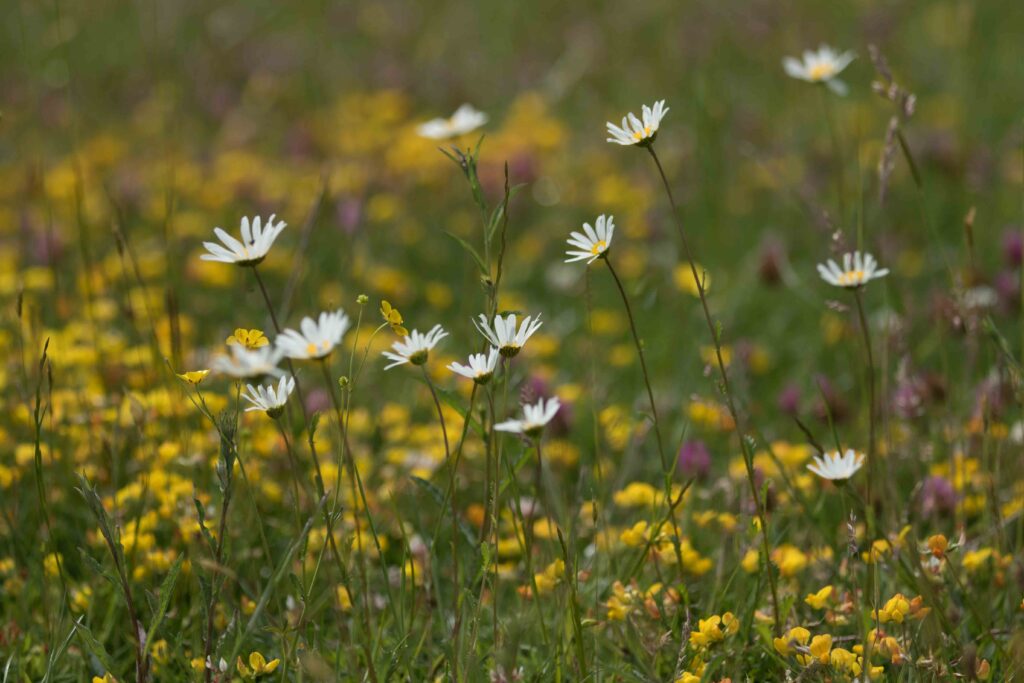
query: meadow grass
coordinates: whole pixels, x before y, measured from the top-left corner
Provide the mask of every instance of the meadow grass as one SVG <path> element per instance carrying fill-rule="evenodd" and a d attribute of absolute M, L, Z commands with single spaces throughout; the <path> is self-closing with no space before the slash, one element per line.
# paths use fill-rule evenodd
<path fill-rule="evenodd" d="M 1024 92 L 1024 18 L 1011 2 L 846 3 L 644 2 L 637 5 L 462 2 L 290 3 L 23 3 L 3 8 L 0 168 L 0 381 L 6 389 L 0 439 L 0 681 L 698 681 L 1017 680 L 1024 665 L 1024 323 Z"/>

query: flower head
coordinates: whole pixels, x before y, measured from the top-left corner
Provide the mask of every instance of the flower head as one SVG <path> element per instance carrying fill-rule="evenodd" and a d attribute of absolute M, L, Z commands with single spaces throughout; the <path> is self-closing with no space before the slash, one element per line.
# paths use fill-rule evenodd
<path fill-rule="evenodd" d="M 621 128 L 608 121 L 606 125 L 610 137 L 606 141 L 626 146 L 640 145 L 645 146 L 652 144 L 656 136 L 660 122 L 669 109 L 665 105 L 665 100 L 660 100 L 651 107 L 643 104 L 642 111 L 642 119 L 638 118 L 630 111 L 622 120 Z"/>
<path fill-rule="evenodd" d="M 614 229 L 613 216 L 600 215 L 595 221 L 596 229 L 588 223 L 583 224 L 584 233 L 573 231 L 567 243 L 577 250 L 567 250 L 567 263 L 586 260 L 589 266 L 595 260 L 604 256 L 611 244 Z"/>
<path fill-rule="evenodd" d="M 805 50 L 801 60 L 791 57 L 785 57 L 782 62 L 786 73 L 791 77 L 811 83 L 824 83 L 834 92 L 839 95 L 845 95 L 849 89 L 844 83 L 836 78 L 855 58 L 855 54 L 851 51 L 839 53 L 826 45 L 821 45 L 817 51 Z"/>
<path fill-rule="evenodd" d="M 262 330 L 256 329 L 249 330 L 242 328 L 238 328 L 225 340 L 228 346 L 237 344 L 249 349 L 256 349 L 268 345 L 269 341 Z"/>
<path fill-rule="evenodd" d="M 268 376 L 278 377 L 282 375 L 282 371 L 276 367 L 283 354 L 275 347 L 267 345 L 257 349 L 249 349 L 240 345 L 231 345 L 229 355 L 216 357 L 211 365 L 213 371 L 238 379 L 252 379 Z"/>
<path fill-rule="evenodd" d="M 250 218 L 242 217 L 240 229 L 242 240 L 240 241 L 219 227 L 213 230 L 224 246 L 211 241 L 202 243 L 208 253 L 200 255 L 201 260 L 231 263 L 242 266 L 253 266 L 261 262 L 266 256 L 274 241 L 287 224 L 282 221 L 275 224 L 275 215 L 271 215 L 264 226 L 260 216 L 253 217 L 250 227 Z"/>
<path fill-rule="evenodd" d="M 407 336 L 400 340 L 393 343 L 394 352 L 385 351 L 381 354 L 393 362 L 384 368 L 386 370 L 396 366 L 408 363 L 415 365 L 422 365 L 426 363 L 430 350 L 442 339 L 449 335 L 438 323 L 428 333 L 424 334 L 415 329 Z"/>
<path fill-rule="evenodd" d="M 393 307 L 387 300 L 381 300 L 380 311 L 385 323 L 399 336 L 405 337 L 409 334 L 407 329 L 403 326 L 404 320 L 398 309 Z"/>
<path fill-rule="evenodd" d="M 280 659 L 274 659 L 268 662 L 262 654 L 258 652 L 253 652 L 249 655 L 247 667 L 240 656 L 237 658 L 236 667 L 240 675 L 244 678 L 256 678 L 273 673 L 277 668 L 280 663 Z"/>
<path fill-rule="evenodd" d="M 549 399 L 541 399 L 534 405 L 526 404 L 522 406 L 523 418 L 510 420 L 497 424 L 493 427 L 499 431 L 524 434 L 533 437 L 539 436 L 544 427 L 554 418 L 561 406 L 560 401 L 556 396 Z"/>
<path fill-rule="evenodd" d="M 814 456 L 814 462 L 808 465 L 808 469 L 824 479 L 836 481 L 844 481 L 852 477 L 863 465 L 864 458 L 863 454 L 858 454 L 852 449 L 847 449 L 842 455 L 837 451 L 826 452 L 821 456 Z"/>
<path fill-rule="evenodd" d="M 300 324 L 300 332 L 290 329 L 283 330 L 275 341 L 277 348 L 281 350 L 285 356 L 297 360 L 326 358 L 340 342 L 350 325 L 349 317 L 341 310 L 330 312 L 322 312 L 316 321 L 309 317 L 304 317 Z"/>
<path fill-rule="evenodd" d="M 203 370 L 190 371 L 183 373 L 178 373 L 177 377 L 183 381 L 194 386 L 200 384 L 205 377 L 209 374 L 210 370 L 205 369 Z"/>
<path fill-rule="evenodd" d="M 469 366 L 454 362 L 450 363 L 446 368 L 459 375 L 471 379 L 477 384 L 486 384 L 494 374 L 500 354 L 498 349 L 491 347 L 486 355 L 481 353 L 477 354 L 471 354 L 468 359 Z"/>
<path fill-rule="evenodd" d="M 487 122 L 488 118 L 486 114 L 477 110 L 471 104 L 462 104 L 450 118 L 435 118 L 420 125 L 416 130 L 421 137 L 437 140 L 443 140 L 469 133 L 483 125 Z"/>
<path fill-rule="evenodd" d="M 535 318 L 528 316 L 523 320 L 517 331 L 516 314 L 509 314 L 504 317 L 499 315 L 494 318 L 492 328 L 485 315 L 481 314 L 474 324 L 480 332 L 492 345 L 498 349 L 501 356 L 508 358 L 516 356 L 529 337 L 542 325 L 539 313 Z"/>
<path fill-rule="evenodd" d="M 270 417 L 275 418 L 281 415 L 289 397 L 295 387 L 295 379 L 289 375 L 283 375 L 276 388 L 272 385 L 266 386 L 248 384 L 242 396 L 253 405 L 246 408 L 246 412 L 257 410 L 265 411 Z"/>
<path fill-rule="evenodd" d="M 878 268 L 878 264 L 872 254 L 856 252 L 843 254 L 843 263 L 841 268 L 834 260 L 829 259 L 826 264 L 818 264 L 817 268 L 820 275 L 826 282 L 834 286 L 850 289 L 855 289 L 863 286 L 872 280 L 881 278 L 888 274 L 888 269 Z"/>

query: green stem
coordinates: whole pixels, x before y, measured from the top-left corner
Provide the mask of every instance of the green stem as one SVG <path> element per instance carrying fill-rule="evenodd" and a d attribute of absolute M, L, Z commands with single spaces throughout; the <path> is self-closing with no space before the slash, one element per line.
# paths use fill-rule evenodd
<path fill-rule="evenodd" d="M 727 405 L 738 435 L 745 465 L 748 482 L 755 505 L 761 530 L 765 569 L 768 576 L 773 606 L 774 625 L 776 636 L 781 635 L 782 627 L 776 579 L 771 568 L 768 528 L 765 507 L 757 488 L 753 467 L 753 455 L 749 445 L 744 437 L 742 426 L 733 396 L 726 367 L 723 358 L 718 332 L 710 313 L 703 280 L 699 275 L 686 236 L 684 228 L 678 217 L 678 210 L 662 165 L 652 145 L 648 145 L 647 149 L 656 165 L 671 206 L 674 223 L 677 229 L 684 255 L 690 267 L 691 273 L 697 287 L 705 320 L 709 330 L 715 350 L 717 364 Z"/>
<path fill-rule="evenodd" d="M 456 474 L 455 464 L 452 458 L 443 411 L 436 390 L 424 364 L 420 366 L 425 381 L 430 391 L 435 407 L 445 446 L 446 462 L 450 470 L 450 480 L 448 494 L 450 498 L 451 531 L 452 537 L 451 541 L 453 594 L 452 599 L 453 628 L 452 635 L 452 673 L 456 683 L 460 680 L 459 675 L 459 636 L 461 616 L 459 605 L 460 597 L 458 549 L 458 510 L 456 498 Z M 459 446 L 460 452 L 470 415 L 467 414 Z"/>

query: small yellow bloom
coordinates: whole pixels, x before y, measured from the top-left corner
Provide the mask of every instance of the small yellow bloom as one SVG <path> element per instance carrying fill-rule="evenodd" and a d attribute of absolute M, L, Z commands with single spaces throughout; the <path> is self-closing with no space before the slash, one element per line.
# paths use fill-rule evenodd
<path fill-rule="evenodd" d="M 116 678 L 107 671 L 102 677 L 96 676 L 92 677 L 92 683 L 118 683 Z"/>
<path fill-rule="evenodd" d="M 907 618 L 922 619 L 930 612 L 930 608 L 923 605 L 923 599 L 920 595 L 910 600 L 901 593 L 895 593 L 882 608 L 875 611 L 879 622 L 884 623 L 890 622 L 901 623 Z"/>
<path fill-rule="evenodd" d="M 226 339 L 226 345 L 240 345 L 248 349 L 253 350 L 265 346 L 269 344 L 269 340 L 260 329 L 251 329 L 237 328 L 232 335 Z"/>
<path fill-rule="evenodd" d="M 695 297 L 699 296 L 698 282 L 693 278 L 693 271 L 688 263 L 684 263 L 676 267 L 673 276 L 676 285 L 678 289 Z M 694 264 L 701 284 L 705 292 L 710 288 L 710 277 L 700 264 Z"/>
<path fill-rule="evenodd" d="M 941 534 L 937 534 L 929 537 L 926 542 L 927 547 L 933 556 L 937 558 L 942 558 L 945 554 L 949 546 L 947 538 Z"/>
<path fill-rule="evenodd" d="M 237 671 L 245 678 L 254 678 L 272 673 L 277 668 L 280 663 L 280 659 L 275 659 L 269 662 L 267 662 L 264 656 L 258 652 L 253 652 L 249 655 L 247 667 L 239 655 L 236 663 Z"/>
<path fill-rule="evenodd" d="M 833 592 L 833 585 L 827 585 L 815 593 L 809 594 L 805 599 L 805 603 L 816 609 L 822 609 L 826 607 L 827 603 Z"/>
<path fill-rule="evenodd" d="M 381 314 L 384 320 L 398 336 L 408 336 L 408 331 L 403 325 L 404 321 L 402 316 L 398 309 L 394 308 L 387 300 L 382 300 L 380 307 Z"/>
<path fill-rule="evenodd" d="M 716 642 L 723 640 L 725 636 L 720 627 L 722 620 L 720 616 L 715 615 L 708 618 L 699 620 L 697 629 L 691 631 L 689 640 L 691 645 L 696 648 L 706 648 Z"/>
<path fill-rule="evenodd" d="M 794 627 L 789 630 L 784 638 L 773 638 L 773 645 L 776 651 L 783 656 L 789 656 L 795 652 L 794 646 L 802 646 L 807 644 L 810 638 L 810 632 L 806 629 L 802 627 Z"/>
<path fill-rule="evenodd" d="M 760 560 L 759 552 L 755 549 L 752 548 L 748 549 L 741 561 L 741 566 L 746 573 L 751 574 L 759 570 Z"/>
<path fill-rule="evenodd" d="M 338 586 L 336 593 L 339 604 L 342 611 L 347 612 L 351 610 L 352 606 L 351 596 L 348 590 L 345 586 Z"/>
<path fill-rule="evenodd" d="M 638 547 L 646 545 L 648 541 L 648 524 L 645 520 L 636 523 L 633 527 L 622 532 L 620 536 L 621 541 L 630 547 Z"/>
<path fill-rule="evenodd" d="M 816 635 L 811 641 L 809 648 L 812 658 L 824 664 L 828 664 L 830 660 L 830 654 L 832 642 L 831 635 Z M 809 661 L 804 663 L 811 663 Z"/>
<path fill-rule="evenodd" d="M 210 372 L 208 369 L 192 371 L 177 374 L 177 377 L 189 384 L 194 386 L 199 385 Z"/>

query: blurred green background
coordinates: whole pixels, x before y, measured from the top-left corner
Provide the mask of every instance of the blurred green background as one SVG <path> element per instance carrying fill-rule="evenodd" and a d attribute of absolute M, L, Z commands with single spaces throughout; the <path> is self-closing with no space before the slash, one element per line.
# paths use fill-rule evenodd
<path fill-rule="evenodd" d="M 603 123 L 663 97 L 671 108 L 657 142 L 700 261 L 712 279 L 712 303 L 732 342 L 751 339 L 771 353 L 770 370 L 757 399 L 767 403 L 782 380 L 824 371 L 851 388 L 857 378 L 843 374 L 851 345 L 833 353 L 793 338 L 796 331 L 816 335 L 831 324 L 813 265 L 830 255 L 830 237 L 839 228 L 851 246 L 862 229 L 864 245 L 895 271 L 872 308 L 913 313 L 918 335 L 886 359 L 890 372 L 908 344 L 924 349 L 917 363 L 935 363 L 934 299 L 950 289 L 950 265 L 965 285 L 996 283 L 1002 233 L 1022 218 L 1023 15 L 1014 2 L 857 2 L 425 3 L 384 0 L 370 3 L 10 2 L 2 8 L 2 232 L 11 271 L 37 265 L 54 269 L 57 291 L 73 299 L 81 283 L 66 274 L 114 252 L 114 225 L 153 260 L 146 282 L 171 293 L 181 314 L 201 321 L 182 330 L 181 354 L 211 344 L 244 320 L 218 318 L 237 295 L 193 296 L 231 285 L 195 266 L 198 244 L 215 224 L 234 229 L 241 214 L 275 212 L 294 226 L 275 249 L 270 278 L 279 289 L 298 271 L 291 318 L 329 304 L 349 304 L 357 291 L 394 298 L 413 327 L 443 322 L 462 337 L 448 349 L 464 348 L 473 333 L 468 319 L 480 309 L 472 264 L 442 230 L 475 239 L 477 216 L 458 170 L 413 132 L 415 124 L 469 102 L 490 114 L 481 162 L 491 202 L 498 200 L 502 162 L 510 161 L 512 182 L 527 185 L 513 204 L 507 307 L 545 311 L 551 333 L 566 339 L 583 325 L 581 268 L 558 265 L 567 231 L 603 212 L 615 213 L 621 229 L 616 253 L 641 313 L 641 333 L 658 347 L 652 356 L 678 399 L 712 387 L 700 383 L 702 362 L 674 351 L 706 337 L 693 300 L 672 283 L 677 256 L 667 210 L 646 155 L 604 143 Z M 877 170 L 892 106 L 869 87 L 875 75 L 866 47 L 873 42 L 886 56 L 899 83 L 917 95 L 917 112 L 903 128 L 923 175 L 925 207 L 899 154 L 885 205 L 880 203 Z M 843 76 L 851 96 L 838 99 L 784 75 L 779 61 L 824 42 L 859 55 Z M 977 270 L 967 274 L 962 220 L 974 205 Z M 616 309 L 604 274 L 594 277 L 595 306 Z M 56 324 L 67 312 L 56 305 L 38 312 L 42 323 Z M 841 156 L 837 158 L 826 120 L 826 101 L 833 111 Z M 261 316 L 258 296 L 246 279 L 248 316 Z M 299 232 L 312 214 L 316 222 L 303 248 Z M 782 281 L 766 287 L 765 269 L 774 267 Z M 841 165 L 844 213 L 834 183 Z M 684 327 L 654 323 L 683 316 Z M 320 210 L 311 214 L 321 188 L 326 188 Z M 156 307 L 173 308 L 157 290 Z"/>

